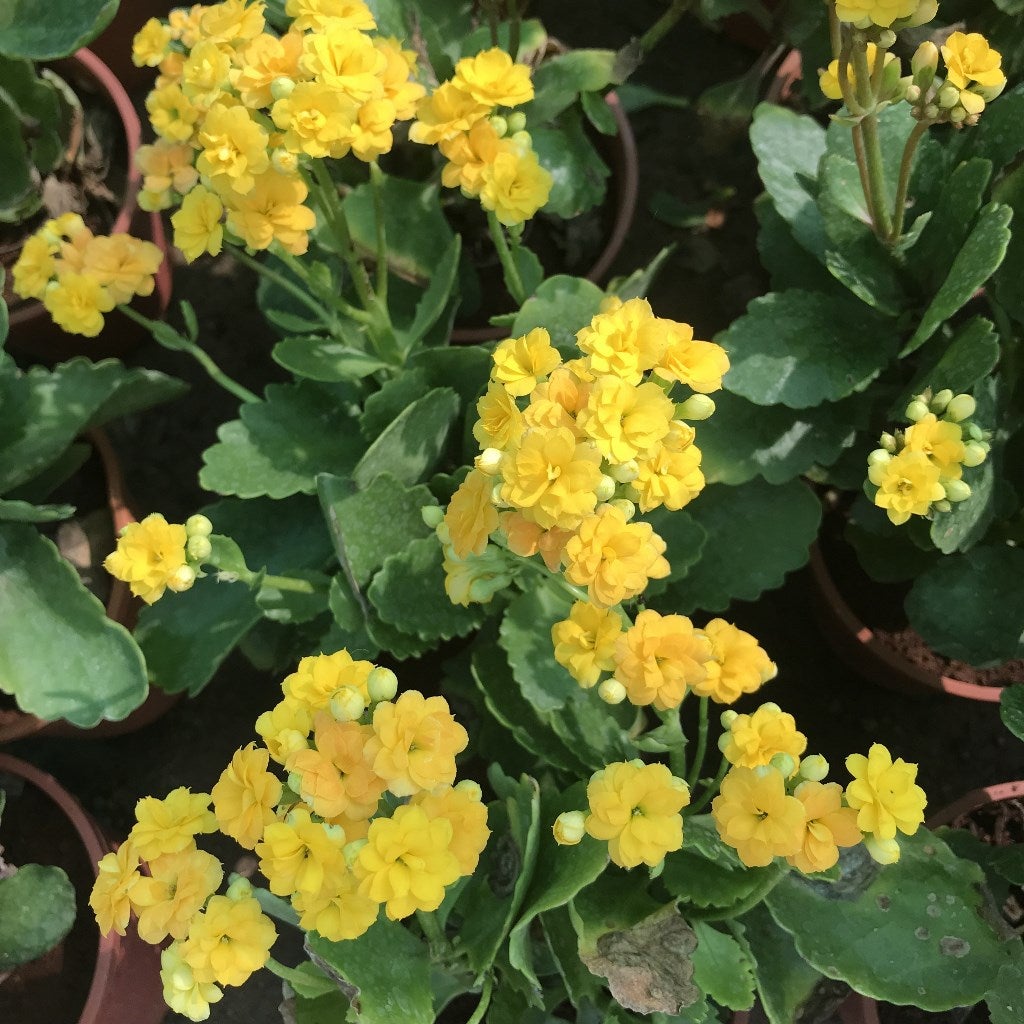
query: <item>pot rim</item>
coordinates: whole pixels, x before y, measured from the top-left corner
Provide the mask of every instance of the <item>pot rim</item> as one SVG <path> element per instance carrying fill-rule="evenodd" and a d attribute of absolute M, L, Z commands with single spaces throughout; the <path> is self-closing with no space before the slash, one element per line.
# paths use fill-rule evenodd
<path fill-rule="evenodd" d="M 930 816 L 926 821 L 926 826 L 930 829 L 949 824 L 957 818 L 991 804 L 1015 798 L 1024 798 L 1024 780 L 1000 783 L 972 789 Z"/>

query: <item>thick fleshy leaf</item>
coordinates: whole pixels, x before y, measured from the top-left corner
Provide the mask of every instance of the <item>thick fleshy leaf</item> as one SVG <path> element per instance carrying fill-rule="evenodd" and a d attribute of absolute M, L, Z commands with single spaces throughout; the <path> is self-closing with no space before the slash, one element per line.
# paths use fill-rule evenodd
<path fill-rule="evenodd" d="M 35 505 L 29 502 L 18 500 L 0 499 L 0 521 L 7 521 L 28 523 L 51 522 L 67 519 L 75 513 L 75 507 L 65 504 Z"/>
<path fill-rule="evenodd" d="M 0 522 L 0 622 L 4 622 L 4 642 L 0 647 L 0 690 L 12 695 L 21 709 L 45 719 L 64 718 L 80 728 L 93 728 L 101 719 L 120 721 L 143 702 L 148 691 L 146 665 L 136 642 L 124 627 L 107 618 L 102 603 L 85 589 L 73 567 L 61 557 L 56 547 L 28 524 Z"/>
<path fill-rule="evenodd" d="M 1024 743 L 1024 684 L 1015 684 L 1005 688 L 1001 694 L 1000 703 L 1000 716 L 1005 726 L 1019 739 Z"/>
<path fill-rule="evenodd" d="M 574 49 L 543 61 L 533 74 L 535 98 L 525 109 L 528 122 L 532 126 L 552 121 L 555 117 L 573 103 L 580 92 L 603 91 L 614 79 L 615 51 L 592 49 Z"/>
<path fill-rule="evenodd" d="M 959 155 L 962 160 L 978 157 L 990 160 L 997 171 L 1009 163 L 1024 149 L 1024 85 L 1018 84 L 989 105 L 979 123 L 972 131 L 963 133 L 962 148 Z M 1014 27 L 1019 31 L 1019 22 Z"/>
<path fill-rule="evenodd" d="M 272 352 L 273 360 L 297 376 L 327 383 L 358 380 L 383 369 L 388 365 L 370 352 L 354 348 L 341 341 L 315 336 L 285 338 L 276 344 Z"/>
<path fill-rule="evenodd" d="M 424 337 L 441 317 L 445 309 L 453 298 L 461 252 L 461 237 L 456 235 L 450 241 L 429 279 L 428 285 L 417 304 L 414 319 L 409 328 L 402 332 L 403 349 L 407 352 L 411 351 Z"/>
<path fill-rule="evenodd" d="M 583 128 L 579 115 L 573 111 L 566 111 L 561 115 L 557 127 L 539 127 L 532 130 L 533 146 L 540 163 L 552 176 L 552 189 L 543 210 L 569 220 L 603 202 L 610 170 L 601 158 Z"/>
<path fill-rule="evenodd" d="M 50 0 L 42 7 L 34 0 L 6 0 L 0 11 L 0 50 L 4 55 L 39 60 L 48 60 L 68 56 L 95 39 L 110 22 L 118 10 L 119 0 Z"/>
<path fill-rule="evenodd" d="M 823 263 L 799 243 L 791 227 L 777 210 L 769 195 L 763 193 L 753 204 L 759 226 L 757 246 L 761 263 L 769 273 L 771 288 L 777 292 L 795 288 L 846 297 L 844 286 L 826 268 Z"/>
<path fill-rule="evenodd" d="M 27 864 L 20 866 L 14 874 L 0 879 L 0 972 L 5 972 L 36 959 L 55 947 L 70 931 L 76 916 L 76 897 L 74 888 L 63 868 L 49 865 Z"/>
<path fill-rule="evenodd" d="M 745 945 L 732 935 L 717 930 L 707 922 L 697 921 L 693 925 L 698 941 L 697 947 L 692 956 L 694 967 L 694 979 L 702 991 L 718 1004 L 736 1010 L 750 1008 L 754 1003 L 756 965 Z"/>
<path fill-rule="evenodd" d="M 534 328 L 542 327 L 548 330 L 553 345 L 574 345 L 577 332 L 588 324 L 597 313 L 605 295 L 599 287 L 586 279 L 562 275 L 557 275 L 546 280 L 524 304 L 517 315 L 510 333 L 513 338 L 524 335 Z"/>
<path fill-rule="evenodd" d="M 999 301 L 1018 323 L 1024 323 L 1024 291 L 1018 286 L 1024 275 L 1024 231 L 1020 228 L 1024 220 L 1024 167 L 1017 167 L 998 183 L 993 193 L 996 200 L 1007 205 L 1014 211 L 1013 230 L 1004 260 L 994 275 L 995 293 Z"/>
<path fill-rule="evenodd" d="M 751 302 L 746 313 L 716 339 L 728 351 L 732 364 L 728 378 L 729 390 L 759 405 L 782 404 L 798 410 L 837 400 L 866 387 L 880 373 L 894 355 L 899 342 L 892 324 L 855 299 L 845 301 L 820 293 L 793 289 L 779 293 L 771 293 Z"/>

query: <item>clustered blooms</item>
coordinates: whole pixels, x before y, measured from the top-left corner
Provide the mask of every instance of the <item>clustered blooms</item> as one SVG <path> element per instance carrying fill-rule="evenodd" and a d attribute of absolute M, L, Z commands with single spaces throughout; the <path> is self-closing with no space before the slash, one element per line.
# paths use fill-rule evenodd
<path fill-rule="evenodd" d="M 905 523 L 912 515 L 930 517 L 935 511 L 950 511 L 953 504 L 967 499 L 971 493 L 970 485 L 963 478 L 963 469 L 978 467 L 986 458 L 990 447 L 987 433 L 971 420 L 976 410 L 975 400 L 968 394 L 955 395 L 948 389 L 933 395 L 928 391 L 917 397 L 907 406 L 906 415 L 910 425 L 880 438 L 880 446 L 868 456 L 868 482 L 874 489 L 873 500 L 896 526 Z"/>
<path fill-rule="evenodd" d="M 40 299 L 56 324 L 67 332 L 95 338 L 102 330 L 105 322 L 103 314 L 112 311 L 116 305 L 130 302 L 135 295 L 148 296 L 154 291 L 156 273 L 163 259 L 160 249 L 150 242 L 137 239 L 128 234 L 94 235 L 77 213 L 67 213 L 48 221 L 27 240 L 12 270 L 14 292 L 22 299 Z"/>
<path fill-rule="evenodd" d="M 128 584 L 132 594 L 148 604 L 153 604 L 169 589 L 176 592 L 189 590 L 201 573 L 201 563 L 211 555 L 212 546 L 209 538 L 212 532 L 212 525 L 207 517 L 198 514 L 190 517 L 184 525 L 168 523 L 161 513 L 152 513 L 139 522 L 126 525 L 119 535 L 116 549 L 104 561 L 104 568 L 114 577 Z"/>
<path fill-rule="evenodd" d="M 529 66 L 513 62 L 510 56 L 498 47 L 458 61 L 452 78 L 442 83 L 419 103 L 409 136 L 414 143 L 436 144 L 448 162 L 441 173 L 444 186 L 460 188 L 466 196 L 478 197 L 481 205 L 506 226 L 518 225 L 529 219 L 547 202 L 553 182 L 551 174 L 539 164 L 523 113 L 510 110 L 532 100 L 534 93 Z M 504 115 L 497 113 L 499 108 L 511 111 Z"/>
<path fill-rule="evenodd" d="M 350 153 L 368 163 L 391 150 L 395 123 L 411 119 L 425 88 L 412 79 L 416 56 L 394 39 L 378 35 L 372 12 L 362 0 L 328 3 L 317 0 L 287 0 L 286 13 L 294 20 L 282 36 L 267 30 L 262 1 L 228 0 L 218 4 L 171 11 L 167 24 L 151 18 L 134 39 L 134 63 L 159 68 L 160 74 L 145 103 L 157 141 L 140 149 L 136 159 L 144 178 L 139 204 L 153 211 L 181 203 L 172 219 L 176 244 L 189 260 L 220 251 L 226 233 L 253 250 L 265 250 L 275 242 L 292 255 L 304 254 L 317 217 L 306 203 L 309 191 L 302 169 L 312 160 L 343 157 Z"/>
<path fill-rule="evenodd" d="M 439 908 L 448 886 L 475 869 L 490 833 L 480 787 L 469 779 L 457 783 L 455 758 L 467 745 L 467 735 L 442 698 L 409 690 L 398 696 L 395 673 L 342 651 L 304 658 L 282 684 L 283 700 L 255 722 L 264 747 L 251 743 L 237 751 L 209 794 L 177 789 L 162 800 L 147 796 L 136 807 L 137 822 L 119 851 L 104 856 L 90 900 L 102 933 L 124 933 L 134 913 L 140 938 L 158 945 L 171 938 L 161 957 L 165 999 L 171 1008 L 195 1021 L 208 1019 L 210 1004 L 222 998 L 222 987 L 240 985 L 267 962 L 277 933 L 244 880 L 235 880 L 224 895 L 215 895 L 224 877 L 219 861 L 196 848 L 195 836 L 219 830 L 256 855 L 271 892 L 290 901 L 302 927 L 335 941 L 358 938 L 376 921 L 381 907 L 392 921 Z M 270 762 L 286 773 L 283 782 Z"/>
<path fill-rule="evenodd" d="M 898 861 L 897 829 L 911 836 L 923 821 L 926 799 L 923 790 L 915 784 L 917 768 L 899 759 L 894 762 L 884 745 L 873 744 L 867 757 L 855 753 L 845 761 L 853 779 L 844 792 L 839 783 L 824 783 L 830 767 L 820 755 L 804 756 L 806 737 L 797 730 L 792 716 L 768 702 L 748 716 L 726 711 L 721 718 L 725 731 L 718 743 L 730 767 L 712 804 L 712 814 L 720 836 L 748 867 L 764 867 L 780 857 L 804 873 L 828 870 L 838 861 L 839 848 L 855 846 L 863 840 L 870 855 L 882 864 Z"/>

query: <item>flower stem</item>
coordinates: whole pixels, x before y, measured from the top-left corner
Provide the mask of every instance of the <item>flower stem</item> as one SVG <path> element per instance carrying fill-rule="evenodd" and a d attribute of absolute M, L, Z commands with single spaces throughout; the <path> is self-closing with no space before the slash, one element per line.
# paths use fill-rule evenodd
<path fill-rule="evenodd" d="M 520 306 L 524 303 L 527 297 L 524 286 L 502 226 L 493 211 L 489 211 L 487 216 L 489 229 L 502 266 L 506 287 L 516 303 Z"/>
<path fill-rule="evenodd" d="M 376 160 L 369 163 L 370 182 L 374 208 L 376 228 L 376 294 L 380 303 L 386 305 L 388 284 L 388 258 L 383 190 L 383 175 Z"/>
<path fill-rule="evenodd" d="M 517 0 L 508 0 L 507 4 L 508 8 L 508 16 L 510 24 L 510 28 L 508 52 L 513 61 L 517 60 L 520 43 L 521 31 L 521 17 L 518 7 Z"/>
<path fill-rule="evenodd" d="M 673 0 L 670 6 L 661 16 L 643 35 L 639 41 L 638 47 L 642 56 L 647 56 L 681 18 L 691 5 L 691 0 Z"/>
<path fill-rule="evenodd" d="M 251 256 L 238 246 L 231 246 L 231 251 L 233 258 L 289 293 L 312 312 L 326 324 L 332 319 L 331 314 L 319 303 L 293 281 Z"/>
<path fill-rule="evenodd" d="M 294 273 L 304 281 L 311 290 L 318 292 L 321 300 L 329 303 L 346 316 L 363 324 L 370 322 L 372 318 L 369 313 L 352 305 L 339 296 L 325 293 L 323 289 L 319 288 L 316 281 L 303 262 L 282 248 L 275 253 Z"/>
<path fill-rule="evenodd" d="M 686 754 L 687 738 L 681 727 L 680 715 L 681 701 L 679 706 L 663 712 L 655 711 L 670 735 L 666 743 L 668 747 L 670 770 L 675 777 L 682 779 L 686 777 L 687 771 L 687 761 Z"/>
<path fill-rule="evenodd" d="M 891 228 L 885 193 L 884 167 L 878 130 L 878 119 L 875 113 L 867 113 L 861 122 L 866 162 L 869 191 L 874 209 L 874 229 L 877 236 L 884 241 L 888 238 Z M 872 70 L 868 66 L 866 44 L 861 38 L 854 42 L 853 51 L 857 96 L 858 101 L 863 108 L 870 110 L 874 108 L 876 99 L 872 92 Z M 884 60 L 884 52 L 879 51 L 878 58 Z"/>
<path fill-rule="evenodd" d="M 914 155 L 917 147 L 927 130 L 930 123 L 926 121 L 919 121 L 915 125 L 910 134 L 905 145 L 900 168 L 893 213 L 893 223 L 889 238 L 890 243 L 895 244 L 902 235 L 908 190 Z"/>
<path fill-rule="evenodd" d="M 707 750 L 709 706 L 709 698 L 705 696 L 700 698 L 698 735 L 696 751 L 689 773 L 686 778 L 687 785 L 691 791 L 698 780 Z"/>
<path fill-rule="evenodd" d="M 686 817 L 698 813 L 713 799 L 717 792 L 722 780 L 731 765 L 723 755 L 716 776 L 704 790 L 699 799 L 689 805 L 685 810 Z"/>
<path fill-rule="evenodd" d="M 127 304 L 122 304 L 117 307 L 132 320 L 147 330 L 156 342 L 173 351 L 184 351 L 193 357 L 216 383 L 244 403 L 259 402 L 259 397 L 226 374 L 202 348 L 164 323 L 152 320 L 139 313 Z M 168 342 L 167 333 L 172 332 L 176 336 L 172 342 Z"/>
<path fill-rule="evenodd" d="M 467 1022 L 467 1024 L 479 1024 L 483 1021 L 491 1000 L 493 985 L 493 978 L 491 974 L 487 974 L 484 980 L 480 1000 L 474 1012 Z"/>

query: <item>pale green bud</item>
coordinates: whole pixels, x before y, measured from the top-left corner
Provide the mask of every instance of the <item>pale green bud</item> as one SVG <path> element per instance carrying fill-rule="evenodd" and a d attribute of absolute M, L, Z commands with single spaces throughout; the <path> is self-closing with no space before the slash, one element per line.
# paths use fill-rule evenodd
<path fill-rule="evenodd" d="M 892 454 L 884 448 L 879 448 L 871 452 L 868 456 L 867 461 L 869 466 L 886 463 L 891 460 Z"/>
<path fill-rule="evenodd" d="M 809 781 L 819 782 L 823 780 L 827 777 L 829 770 L 829 765 L 826 759 L 820 754 L 812 754 L 805 757 L 801 762 L 799 770 L 800 776 Z"/>
<path fill-rule="evenodd" d="M 971 487 L 962 480 L 950 480 L 942 482 L 947 500 L 953 503 L 962 502 L 971 496 Z"/>
<path fill-rule="evenodd" d="M 784 752 L 779 752 L 772 756 L 769 763 L 773 767 L 780 771 L 783 776 L 788 779 L 796 772 L 796 762 L 792 755 Z"/>
<path fill-rule="evenodd" d="M 929 40 L 920 44 L 911 60 L 911 67 L 915 85 L 923 92 L 927 91 L 934 79 L 938 66 L 939 52 L 935 43 Z"/>
<path fill-rule="evenodd" d="M 975 423 L 971 423 L 967 425 L 967 434 L 970 439 L 980 442 L 985 440 L 985 433 L 979 425 Z"/>
<path fill-rule="evenodd" d="M 343 841 L 345 837 L 344 828 L 338 824 L 329 824 L 326 822 L 322 822 L 322 827 L 327 836 L 333 839 Z"/>
<path fill-rule="evenodd" d="M 526 115 L 520 111 L 516 111 L 506 115 L 506 119 L 508 130 L 514 134 L 524 131 L 526 126 Z"/>
<path fill-rule="evenodd" d="M 482 800 L 482 790 L 479 784 L 471 779 L 463 779 L 458 782 L 454 788 L 459 791 L 467 793 L 471 799 L 478 802 Z"/>
<path fill-rule="evenodd" d="M 920 100 L 922 93 L 921 88 L 915 84 L 909 84 L 906 88 L 904 95 L 907 102 L 911 104 L 915 104 Z"/>
<path fill-rule="evenodd" d="M 189 537 L 198 536 L 208 537 L 213 531 L 213 525 L 209 518 L 201 514 L 194 514 L 187 519 L 185 524 L 186 532 Z"/>
<path fill-rule="evenodd" d="M 492 488 L 491 499 L 493 504 L 498 507 L 502 507 L 506 505 L 506 503 L 502 497 L 503 481 L 497 480 Z"/>
<path fill-rule="evenodd" d="M 935 97 L 935 101 L 940 109 L 949 110 L 954 107 L 959 102 L 960 90 L 956 87 L 946 82 L 939 90 Z"/>
<path fill-rule="evenodd" d="M 271 161 L 274 168 L 282 174 L 289 175 L 293 175 L 297 173 L 299 166 L 299 160 L 297 154 L 282 147 L 278 147 L 273 150 L 271 154 Z"/>
<path fill-rule="evenodd" d="M 367 845 L 367 839 L 363 838 L 347 843 L 343 848 L 343 854 L 349 869 L 353 867 L 363 847 Z"/>
<path fill-rule="evenodd" d="M 239 901 L 253 896 L 253 888 L 248 879 L 238 876 L 233 879 L 226 890 L 225 894 L 230 900 Z"/>
<path fill-rule="evenodd" d="M 949 113 L 950 122 L 955 125 L 965 122 L 969 117 L 968 113 L 964 107 L 958 104 L 951 109 Z"/>
<path fill-rule="evenodd" d="M 596 489 L 595 494 L 599 502 L 605 502 L 610 500 L 614 495 L 616 487 L 616 481 L 609 475 L 603 474 Z"/>
<path fill-rule="evenodd" d="M 676 416 L 688 421 L 700 421 L 709 418 L 715 411 L 715 403 L 709 396 L 697 393 L 693 395 L 685 401 L 676 406 Z"/>
<path fill-rule="evenodd" d="M 721 714 L 720 719 L 721 724 L 724 729 L 730 729 L 733 722 L 738 718 L 738 714 L 735 710 L 728 709 Z"/>
<path fill-rule="evenodd" d="M 940 110 L 936 104 L 930 103 L 923 108 L 923 118 L 930 121 L 938 120 L 940 114 Z"/>
<path fill-rule="evenodd" d="M 628 499 L 622 498 L 618 498 L 607 503 L 622 512 L 627 522 L 632 520 L 636 512 L 636 507 L 634 503 Z"/>
<path fill-rule="evenodd" d="M 335 691 L 330 700 L 330 709 L 333 716 L 337 721 L 342 722 L 356 721 L 361 717 L 366 707 L 366 701 L 359 689 L 346 684 Z"/>
<path fill-rule="evenodd" d="M 973 416 L 976 410 L 976 401 L 970 394 L 957 394 L 949 402 L 945 411 L 945 418 L 954 422 L 960 422 Z"/>
<path fill-rule="evenodd" d="M 426 505 L 421 508 L 421 517 L 426 526 L 431 529 L 435 529 L 443 522 L 444 516 L 444 511 L 439 505 Z"/>
<path fill-rule="evenodd" d="M 964 447 L 964 455 L 962 461 L 964 465 L 970 468 L 976 467 L 984 462 L 988 453 L 987 448 L 975 441 L 968 441 Z"/>
<path fill-rule="evenodd" d="M 932 508 L 936 511 L 946 513 L 952 511 L 952 505 L 947 499 L 941 499 L 932 503 Z"/>
<path fill-rule="evenodd" d="M 887 50 L 892 48 L 895 44 L 896 40 L 896 33 L 887 28 L 881 30 L 878 34 L 876 43 L 879 48 Z"/>
<path fill-rule="evenodd" d="M 598 694 L 601 700 L 610 705 L 616 705 L 625 700 L 627 693 L 625 686 L 618 680 L 613 677 L 603 681 L 598 687 Z"/>
<path fill-rule="evenodd" d="M 212 553 L 212 544 L 207 536 L 198 535 L 194 535 L 188 538 L 187 549 L 186 547 L 188 559 L 193 562 L 201 563 L 208 559 Z"/>
<path fill-rule="evenodd" d="M 189 590 L 193 585 L 197 577 L 196 570 L 186 564 L 173 571 L 175 572 L 167 579 L 167 587 L 171 590 L 179 593 Z"/>
<path fill-rule="evenodd" d="M 929 404 L 930 411 L 938 415 L 943 413 L 954 396 L 950 389 L 943 389 L 935 394 L 932 398 Z"/>
<path fill-rule="evenodd" d="M 639 476 L 639 468 L 636 460 L 629 460 L 621 465 L 613 465 L 608 468 L 608 474 L 614 480 L 620 483 L 628 483 L 634 481 Z"/>
<path fill-rule="evenodd" d="M 503 137 L 509 132 L 509 126 L 506 118 L 499 115 L 494 115 L 489 118 L 490 124 L 499 138 Z"/>
<path fill-rule="evenodd" d="M 880 435 L 879 441 L 880 447 L 890 453 L 895 453 L 897 445 L 895 437 L 892 434 L 885 432 Z"/>
<path fill-rule="evenodd" d="M 580 810 L 562 812 L 556 819 L 552 828 L 554 839 L 558 845 L 574 846 L 580 842 L 586 833 L 585 822 L 585 815 Z"/>
<path fill-rule="evenodd" d="M 293 771 L 288 773 L 287 778 L 288 788 L 295 793 L 301 795 L 302 791 L 302 773 Z M 286 823 L 290 825 L 294 825 L 296 821 L 295 812 L 289 812 L 285 819 Z"/>
<path fill-rule="evenodd" d="M 280 76 L 271 83 L 270 90 L 272 96 L 275 101 L 288 98 L 292 93 L 296 86 L 296 82 L 288 76 Z"/>
<path fill-rule="evenodd" d="M 493 476 L 499 471 L 502 459 L 502 453 L 498 448 L 489 447 L 476 457 L 474 464 L 475 468 L 489 476 Z"/>
<path fill-rule="evenodd" d="M 382 666 L 376 666 L 367 677 L 367 689 L 372 702 L 391 701 L 397 693 L 398 681 L 396 674 L 390 669 Z"/>
<path fill-rule="evenodd" d="M 929 413 L 928 405 L 920 398 L 914 398 L 908 405 L 905 411 L 905 418 L 911 422 L 917 422 Z"/>

